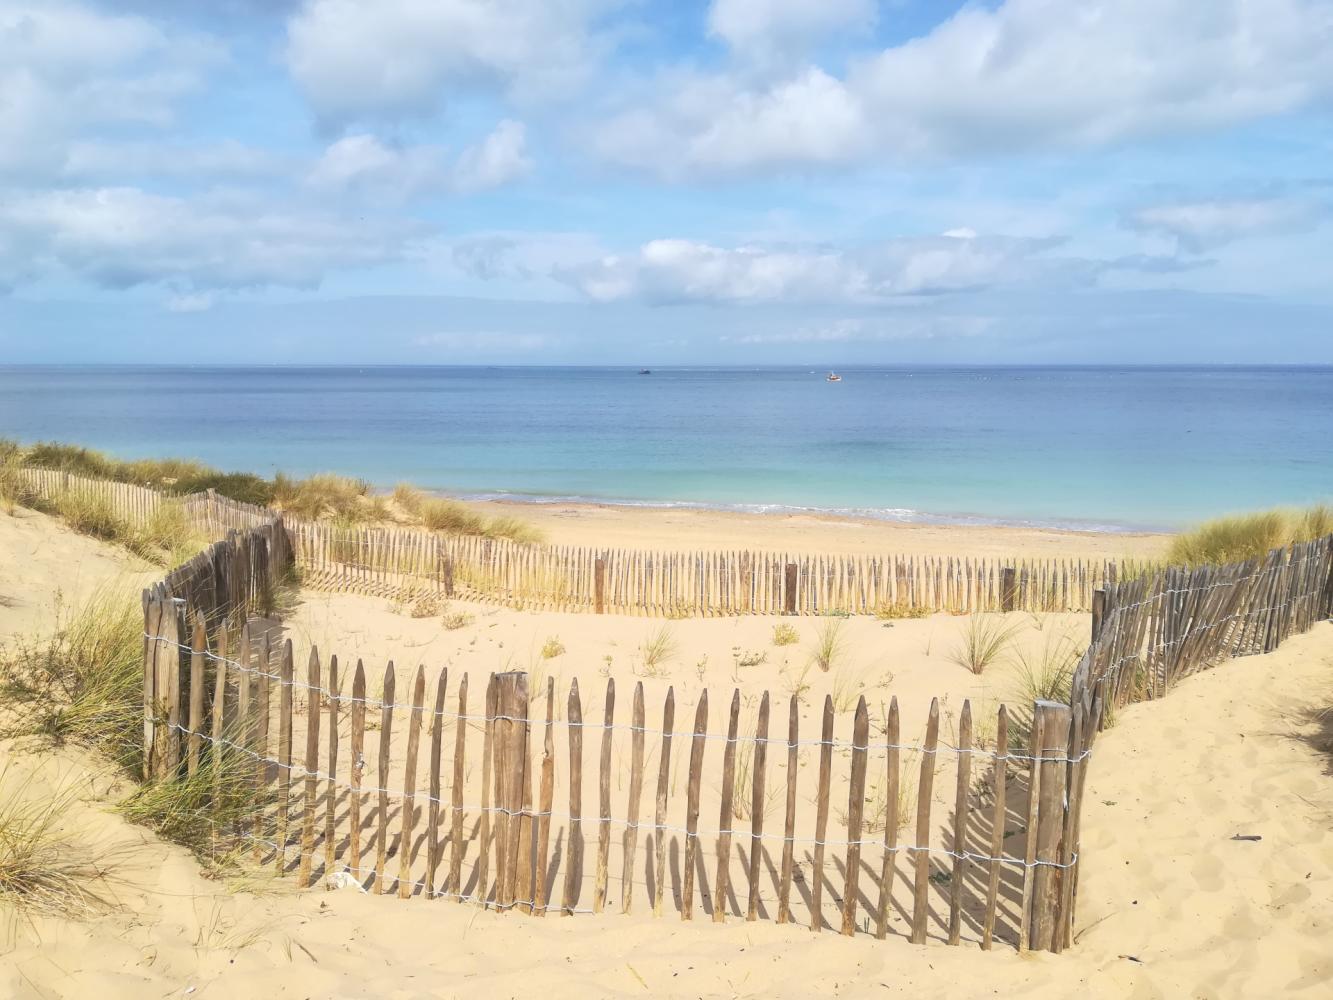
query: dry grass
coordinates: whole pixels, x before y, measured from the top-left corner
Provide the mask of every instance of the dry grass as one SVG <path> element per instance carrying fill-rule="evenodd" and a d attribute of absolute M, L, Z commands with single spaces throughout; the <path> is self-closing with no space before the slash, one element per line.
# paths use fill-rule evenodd
<path fill-rule="evenodd" d="M 773 627 L 772 644 L 779 647 L 797 644 L 799 641 L 799 634 L 796 628 L 792 625 L 788 623 L 779 623 Z"/>
<path fill-rule="evenodd" d="M 1010 717 L 1010 742 L 1016 748 L 1027 748 L 1031 737 L 1032 708 L 1033 702 L 1045 700 L 1069 703 L 1073 672 L 1083 652 L 1083 647 L 1068 635 L 1047 634 L 1040 647 L 1033 651 L 1019 651 L 1014 658 L 1014 667 L 1008 685 L 1008 702 L 1012 710 Z"/>
<path fill-rule="evenodd" d="M 1302 509 L 1283 508 L 1219 518 L 1208 521 L 1174 538 L 1166 556 L 1168 563 L 1195 566 L 1206 564 L 1223 564 L 1261 558 L 1273 549 L 1294 543 L 1313 540 L 1333 533 L 1333 506 L 1321 504 Z"/>
<path fill-rule="evenodd" d="M 873 611 L 874 616 L 880 620 L 917 619 L 927 617 L 930 613 L 928 609 L 902 602 L 889 602 L 885 601 L 877 604 Z"/>
<path fill-rule="evenodd" d="M 195 529 L 188 519 L 181 502 L 164 499 L 142 527 L 128 528 L 122 540 L 127 548 L 144 558 L 168 567 L 183 564 L 207 546 L 207 539 Z"/>
<path fill-rule="evenodd" d="M 841 661 L 846 652 L 846 643 L 843 635 L 844 619 L 836 617 L 830 617 L 819 628 L 809 659 L 824 672 L 828 672 Z"/>
<path fill-rule="evenodd" d="M 417 512 L 424 526 L 430 529 L 450 534 L 461 534 L 479 535 L 483 533 L 484 519 L 464 505 L 456 501 L 440 498 L 423 499 L 418 506 Z"/>
<path fill-rule="evenodd" d="M 566 648 L 561 641 L 558 636 L 550 636 L 545 641 L 541 649 L 540 654 L 543 660 L 553 659 L 562 655 L 566 652 Z"/>
<path fill-rule="evenodd" d="M 19 641 L 0 663 L 5 700 L 22 705 L 6 729 L 5 736 L 45 736 L 56 743 L 71 742 L 95 747 L 133 774 L 140 769 L 142 757 L 142 692 L 143 620 L 139 599 L 117 587 L 109 586 L 96 591 L 83 605 L 69 610 L 58 604 L 54 633 Z"/>
<path fill-rule="evenodd" d="M 374 511 L 369 498 L 370 484 L 364 481 L 327 473 L 313 475 L 303 480 L 296 480 L 280 473 L 274 479 L 273 506 L 303 519 L 335 518 L 355 522 L 374 520 Z"/>
<path fill-rule="evenodd" d="M 471 613 L 464 611 L 448 611 L 446 610 L 443 615 L 442 620 L 443 625 L 446 630 L 458 630 L 464 628 L 473 623 L 475 617 Z"/>
<path fill-rule="evenodd" d="M 669 661 L 675 657 L 678 651 L 678 644 L 670 626 L 663 625 L 646 637 L 639 650 L 647 675 L 651 677 L 658 675 Z"/>
<path fill-rule="evenodd" d="M 0 509 L 11 516 L 19 506 L 31 506 L 34 497 L 34 493 L 23 474 L 21 456 L 11 442 L 0 439 Z"/>
<path fill-rule="evenodd" d="M 514 542 L 527 544 L 541 542 L 544 538 L 543 532 L 534 526 L 518 518 L 510 516 L 496 516 L 486 523 L 482 533 L 487 537 L 507 539 Z"/>
<path fill-rule="evenodd" d="M 106 891 L 112 863 L 111 857 L 68 839 L 64 832 L 73 798 L 68 789 L 54 791 L 38 786 L 33 772 L 15 776 L 8 765 L 0 773 L 0 898 L 22 915 L 88 916 L 106 910 L 112 905 Z"/>
<path fill-rule="evenodd" d="M 1006 621 L 1003 617 L 974 613 L 969 618 L 961 641 L 950 654 L 950 659 L 979 676 L 989 667 L 1003 660 L 1014 640 L 1018 629 L 1017 625 Z"/>

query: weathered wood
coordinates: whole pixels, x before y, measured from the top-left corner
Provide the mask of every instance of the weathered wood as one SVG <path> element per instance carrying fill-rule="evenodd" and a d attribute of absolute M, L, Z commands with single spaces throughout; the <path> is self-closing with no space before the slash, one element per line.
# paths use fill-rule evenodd
<path fill-rule="evenodd" d="M 261 640 L 259 654 L 260 664 L 258 670 L 256 687 L 254 751 L 256 755 L 256 790 L 259 800 L 254 819 L 254 861 L 261 861 L 266 847 L 263 801 L 268 780 L 269 761 L 268 754 L 270 710 L 271 695 L 270 690 L 271 658 L 270 642 L 266 634 Z M 278 856 L 276 860 L 280 863 L 282 858 Z"/>
<path fill-rule="evenodd" d="M 465 773 L 465 757 L 467 721 L 468 675 L 464 673 L 459 686 L 451 792 L 451 803 L 450 870 L 445 892 L 454 895 L 459 903 L 464 901 L 461 871 L 465 844 L 463 836 L 463 788 Z"/>
<path fill-rule="evenodd" d="M 747 921 L 757 920 L 759 908 L 759 886 L 762 868 L 762 835 L 766 803 L 766 756 L 768 739 L 770 706 L 769 692 L 765 691 L 762 696 L 757 717 L 752 757 L 751 834 L 748 881 Z"/>
<path fill-rule="evenodd" d="M 192 778 L 198 770 L 203 731 L 204 679 L 204 661 L 207 650 L 206 633 L 202 617 L 195 615 L 191 646 L 187 766 L 187 774 Z"/>
<path fill-rule="evenodd" d="M 215 801 L 220 800 L 222 777 L 225 769 L 224 762 L 228 753 L 227 741 L 229 736 L 226 719 L 226 700 L 228 669 L 228 624 L 224 623 L 217 637 L 218 652 L 215 663 L 214 690 L 212 704 L 209 759 L 213 772 L 213 792 Z"/>
<path fill-rule="evenodd" d="M 968 822 L 970 793 L 972 722 L 970 700 L 965 700 L 960 715 L 958 734 L 957 774 L 953 840 L 954 864 L 950 885 L 950 909 L 948 935 L 948 944 L 955 945 L 959 943 L 961 931 L 961 913 L 964 885 L 967 877 L 966 836 Z"/>
<path fill-rule="evenodd" d="M 779 904 L 777 922 L 781 924 L 791 921 L 790 895 L 794 864 L 794 841 L 796 813 L 797 779 L 799 767 L 799 704 L 798 695 L 792 694 L 789 704 L 789 723 L 784 832 L 779 891 Z"/>
<path fill-rule="evenodd" d="M 714 890 L 713 921 L 718 924 L 725 921 L 729 888 L 730 858 L 732 835 L 735 772 L 740 704 L 740 693 L 738 687 L 734 691 L 730 709 L 727 736 L 724 752 L 716 874 Z"/>
<path fill-rule="evenodd" d="M 993 806 L 988 885 L 981 946 L 986 951 L 992 947 L 997 912 L 999 883 L 1001 874 L 1001 858 L 1004 850 L 1005 826 L 1007 819 L 1007 788 L 1008 718 L 1006 706 L 1001 705 L 998 711 L 995 755 L 993 769 Z"/>
<path fill-rule="evenodd" d="M 594 563 L 594 612 L 599 615 L 605 613 L 606 570 L 607 570 L 606 560 L 599 556 Z"/>
<path fill-rule="evenodd" d="M 938 699 L 932 699 L 928 717 L 926 733 L 922 748 L 920 777 L 918 790 L 914 856 L 915 874 L 911 942 L 921 945 L 926 940 L 930 885 L 929 850 L 931 835 L 931 824 L 930 820 L 938 739 L 939 717 Z"/>
<path fill-rule="evenodd" d="M 1073 718 L 1067 752 L 1067 786 L 1062 831 L 1059 849 L 1060 862 L 1056 926 L 1053 933 L 1053 952 L 1061 952 L 1072 943 L 1074 899 L 1074 866 L 1078 852 L 1085 766 L 1084 752 L 1085 727 L 1088 723 L 1082 698 L 1073 707 Z"/>
<path fill-rule="evenodd" d="M 1031 916 L 1037 842 L 1037 823 L 1039 810 L 1040 774 L 1037 757 L 1038 751 L 1045 739 L 1043 728 L 1046 716 L 1041 713 L 1033 713 L 1027 756 L 1029 760 L 1028 793 L 1024 832 L 1025 845 L 1022 890 L 1020 908 L 1020 933 L 1018 951 L 1023 952 L 1030 949 L 1032 937 Z"/>
<path fill-rule="evenodd" d="M 1033 886 L 1030 948 L 1038 950 L 1056 950 L 1057 914 L 1060 892 L 1057 866 L 1060 862 L 1059 847 L 1063 830 L 1066 788 L 1066 762 L 1070 725 L 1070 707 L 1056 702 L 1040 701 L 1034 704 L 1034 714 L 1041 715 L 1043 742 L 1035 747 L 1033 755 L 1039 757 L 1039 789 L 1036 843 L 1036 869 Z"/>
<path fill-rule="evenodd" d="M 548 869 L 550 854 L 550 834 L 554 787 L 554 740 L 553 733 L 554 711 L 554 679 L 548 677 L 546 696 L 546 721 L 544 735 L 537 842 L 536 881 L 534 898 L 536 902 L 534 912 L 542 917 L 546 914 L 548 898 Z"/>
<path fill-rule="evenodd" d="M 867 706 L 863 695 L 858 701 L 853 723 L 852 756 L 848 806 L 846 871 L 842 907 L 841 933 L 850 936 L 855 932 L 855 917 L 859 891 L 861 840 L 864 813 L 869 727 Z"/>
<path fill-rule="evenodd" d="M 350 778 L 349 812 L 350 834 L 349 850 L 350 866 L 359 882 L 364 882 L 364 871 L 361 866 L 362 785 L 366 764 L 364 745 L 366 710 L 366 679 L 362 661 L 358 658 L 353 680 L 352 695 L 349 774 Z"/>
<path fill-rule="evenodd" d="M 437 876 L 442 857 L 442 842 L 440 836 L 440 817 L 443 801 L 442 774 L 443 733 L 445 722 L 445 708 L 447 691 L 448 671 L 445 667 L 438 678 L 432 714 L 430 761 L 430 786 L 427 816 L 427 870 L 423 898 L 433 898 L 437 891 Z M 460 727 L 464 724 L 459 719 L 456 724 Z"/>
<path fill-rule="evenodd" d="M 384 677 L 381 710 L 381 725 L 378 744 L 377 777 L 378 804 L 376 812 L 376 827 L 375 894 L 384 894 L 387 854 L 387 840 L 389 820 L 389 785 L 395 690 L 395 674 L 394 665 L 391 660 L 387 665 Z"/>
<path fill-rule="evenodd" d="M 583 849 L 583 838 L 581 825 L 582 805 L 582 715 L 577 678 L 572 682 L 567 707 L 567 718 L 569 733 L 570 811 L 568 853 L 562 897 L 562 916 L 572 915 L 577 902 L 582 875 Z"/>
<path fill-rule="evenodd" d="M 513 908 L 518 901 L 530 898 L 519 891 L 530 892 L 532 880 L 531 826 L 524 830 L 524 820 L 529 807 L 527 787 L 528 739 L 528 701 L 527 674 L 522 672 L 506 672 L 496 675 L 497 701 L 496 751 L 497 757 L 498 816 L 504 820 L 497 828 L 497 882 L 497 906 L 503 909 Z"/>
<path fill-rule="evenodd" d="M 599 785 L 599 816 L 598 845 L 594 897 L 594 913 L 602 913 L 607 893 L 611 814 L 610 780 L 615 694 L 614 678 L 608 678 L 605 699 L 605 710 L 600 752 Z"/>
<path fill-rule="evenodd" d="M 812 869 L 810 930 L 819 933 L 823 928 L 822 901 L 824 876 L 823 872 L 829 811 L 833 740 L 834 708 L 831 695 L 826 695 L 823 712 L 820 748 L 820 763 L 816 804 L 816 826 L 814 855 Z"/>
<path fill-rule="evenodd" d="M 681 909 L 682 920 L 692 919 L 696 860 L 698 853 L 697 830 L 698 826 L 700 787 L 703 759 L 707 737 L 708 691 L 704 689 L 697 704 L 688 775 L 686 831 Z"/>
<path fill-rule="evenodd" d="M 654 835 L 655 857 L 653 912 L 656 917 L 661 915 L 666 875 L 666 836 L 665 827 L 669 786 L 669 773 L 671 758 L 671 746 L 674 723 L 674 687 L 669 687 L 664 704 L 661 743 L 659 753 L 659 766 L 654 819 Z"/>
<path fill-rule="evenodd" d="M 481 815 L 478 840 L 479 850 L 477 867 L 476 903 L 483 908 L 487 906 L 490 894 L 489 868 L 490 864 L 492 813 L 492 778 L 494 770 L 494 741 L 495 719 L 497 712 L 497 695 L 495 673 L 490 673 L 488 680 L 485 698 L 485 717 L 483 743 Z"/>
<path fill-rule="evenodd" d="M 885 728 L 887 748 L 886 773 L 886 810 L 883 840 L 883 853 L 877 914 L 876 937 L 882 940 L 887 936 L 888 922 L 896 867 L 897 841 L 900 822 L 899 810 L 900 792 L 900 718 L 897 700 L 895 695 L 891 700 Z"/>
<path fill-rule="evenodd" d="M 337 656 L 331 654 L 328 669 L 328 710 L 327 775 L 325 797 L 325 820 L 324 839 L 326 875 L 332 873 L 337 851 L 336 830 L 338 786 L 339 723 L 340 693 Z"/>
<path fill-rule="evenodd" d="M 286 868 L 286 855 L 288 847 L 288 827 L 290 819 L 293 757 L 294 670 L 292 642 L 289 638 L 283 642 L 280 664 L 278 777 L 280 784 L 276 839 L 278 846 L 278 856 L 276 860 L 276 872 L 280 874 Z"/>
<path fill-rule="evenodd" d="M 1003 567 L 1001 571 L 1000 598 L 1000 611 L 1005 612 L 1011 612 L 1016 610 L 1017 594 L 1016 569 L 1012 567 Z"/>
<path fill-rule="evenodd" d="M 401 831 L 398 849 L 399 854 L 398 897 L 405 899 L 410 897 L 414 888 L 410 875 L 412 856 L 412 845 L 416 816 L 415 804 L 417 777 L 417 765 L 426 685 L 424 665 L 419 665 L 413 686 L 412 699 L 408 724 L 408 732 L 401 811 Z M 427 894 L 431 883 L 427 882 Z"/>
<path fill-rule="evenodd" d="M 787 615 L 795 615 L 797 608 L 797 564 L 789 561 L 785 566 L 783 590 L 783 613 Z"/>
<path fill-rule="evenodd" d="M 307 673 L 307 726 L 304 765 L 303 819 L 300 852 L 299 885 L 310 886 L 314 847 L 316 803 L 318 791 L 321 665 L 317 648 L 312 646 L 309 658 Z"/>
<path fill-rule="evenodd" d="M 624 859 L 622 881 L 622 913 L 629 913 L 632 905 L 634 866 L 639 836 L 640 803 L 643 785 L 645 721 L 643 684 L 638 681 L 635 688 L 632 711 L 631 728 L 631 758 L 629 796 L 627 806 L 627 820 L 622 849 Z"/>

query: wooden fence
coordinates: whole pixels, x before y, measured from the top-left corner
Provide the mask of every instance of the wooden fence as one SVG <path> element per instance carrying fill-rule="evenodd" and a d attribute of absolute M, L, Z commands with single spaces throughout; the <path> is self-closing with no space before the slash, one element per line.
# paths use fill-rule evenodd
<path fill-rule="evenodd" d="M 529 609 L 631 614 L 667 618 L 745 614 L 916 613 L 1019 610 L 1034 611 L 1089 611 L 1095 587 L 1116 573 L 1115 565 L 1095 560 L 925 557 L 886 554 L 812 556 L 759 551 L 669 552 L 530 544 L 471 536 L 449 536 L 417 527 L 341 525 L 326 521 L 304 521 L 287 516 L 285 520 L 306 587 L 402 599 L 422 590 Z M 142 526 L 160 508 L 164 496 L 146 487 L 95 480 L 60 471 L 27 470 L 34 487 L 48 501 L 64 491 L 88 492 L 103 500 L 133 526 Z M 176 498 L 196 526 L 212 538 L 266 524 L 279 512 L 208 493 Z"/>
<path fill-rule="evenodd" d="M 974 739 L 971 705 L 963 704 L 953 743 L 942 738 L 940 701 L 900 709 L 896 698 L 874 723 L 864 696 L 849 717 L 790 698 L 785 721 L 770 718 L 770 693 L 735 691 L 718 707 L 703 688 L 692 705 L 677 706 L 674 687 L 651 695 L 637 682 L 627 711 L 611 679 L 586 706 L 578 680 L 559 693 L 552 678 L 534 692 L 527 673 L 491 673 L 480 686 L 447 670 L 385 668 L 381 676 L 310 649 L 298 673 L 293 645 L 254 621 L 235 633 L 188 620 L 189 607 L 161 600 L 147 607 L 151 663 L 182 678 L 158 706 L 157 779 L 242 770 L 262 811 L 239 836 L 261 861 L 310 885 L 328 876 L 349 877 L 378 894 L 461 902 L 534 915 L 642 911 L 803 924 L 810 929 L 1017 947 L 1045 948 L 1069 919 L 1053 886 L 1067 814 L 1063 791 L 1066 768 L 1082 766 L 1054 736 L 1030 753 L 1021 737 L 1032 725 L 999 708 L 993 743 Z M 936 807 L 936 789 L 951 789 L 952 811 Z"/>

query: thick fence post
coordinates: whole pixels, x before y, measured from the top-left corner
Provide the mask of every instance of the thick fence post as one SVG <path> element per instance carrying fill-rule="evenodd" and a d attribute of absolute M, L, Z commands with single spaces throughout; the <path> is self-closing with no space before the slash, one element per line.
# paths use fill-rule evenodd
<path fill-rule="evenodd" d="M 1017 593 L 1016 576 L 1016 571 L 1014 567 L 1002 567 L 1001 574 L 1000 608 L 1001 612 L 1011 612 L 1015 610 Z"/>
<path fill-rule="evenodd" d="M 1039 781 L 1036 830 L 1036 846 L 1030 924 L 1030 946 L 1032 950 L 1058 951 L 1060 930 L 1058 919 L 1061 894 L 1061 839 L 1065 827 L 1067 762 L 1071 715 L 1070 706 L 1045 700 L 1033 703 L 1034 723 L 1040 735 L 1040 744 L 1032 747 L 1030 752 L 1037 760 L 1034 771 Z"/>
<path fill-rule="evenodd" d="M 531 798 L 528 774 L 529 754 L 529 709 L 528 676 L 524 671 L 495 674 L 496 695 L 495 748 L 497 828 L 497 878 L 496 900 L 498 909 L 507 910 L 519 900 L 518 889 L 530 892 L 534 881 L 532 869 L 532 829 L 530 811 Z"/>
<path fill-rule="evenodd" d="M 594 597 L 595 613 L 602 615 L 605 611 L 605 594 L 606 560 L 601 557 L 595 559 L 594 570 Z"/>
<path fill-rule="evenodd" d="M 795 615 L 797 604 L 797 564 L 789 561 L 785 566 L 783 601 L 783 613 L 787 615 Z"/>
<path fill-rule="evenodd" d="M 1103 624 L 1106 598 L 1106 592 L 1104 588 L 1098 588 L 1093 591 L 1091 614 L 1091 642 L 1096 643 L 1100 636 Z"/>

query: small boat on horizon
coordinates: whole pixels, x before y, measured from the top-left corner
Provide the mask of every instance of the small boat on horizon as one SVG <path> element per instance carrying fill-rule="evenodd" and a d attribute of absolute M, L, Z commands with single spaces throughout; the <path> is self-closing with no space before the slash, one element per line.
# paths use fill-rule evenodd
<path fill-rule="evenodd" d="M 842 377 L 834 372 L 829 372 L 826 378 L 826 382 L 840 382 L 842 379 Z"/>
<path fill-rule="evenodd" d="M 638 375 L 648 375 L 652 374 L 651 370 L 646 368 L 639 370 Z"/>

